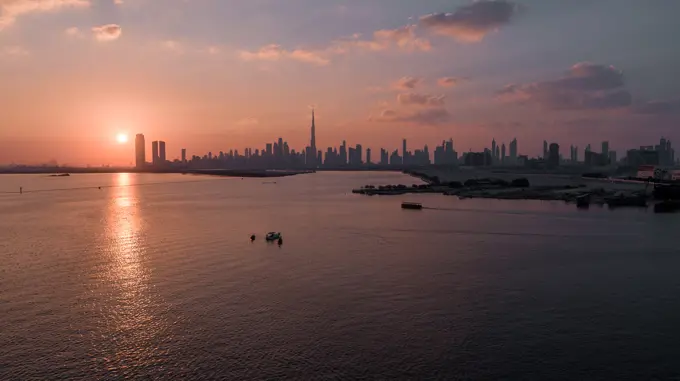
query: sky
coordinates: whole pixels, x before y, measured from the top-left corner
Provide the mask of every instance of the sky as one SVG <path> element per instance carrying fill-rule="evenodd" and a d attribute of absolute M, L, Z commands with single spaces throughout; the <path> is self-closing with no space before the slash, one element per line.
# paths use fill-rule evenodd
<path fill-rule="evenodd" d="M 317 147 L 338 146 L 343 140 L 366 147 L 396 149 L 406 137 L 410 147 L 434 146 L 451 137 L 458 152 L 488 148 L 494 138 L 500 144 L 518 138 L 520 154 L 539 155 L 543 140 L 560 143 L 564 154 L 570 145 L 599 147 L 603 139 L 622 154 L 627 148 L 655 144 L 662 135 L 680 143 L 680 52 L 678 48 L 680 0 L 218 0 L 0 0 L 0 163 L 42 163 L 50 160 L 73 165 L 130 165 L 134 159 L 134 134 L 143 132 L 149 145 L 152 140 L 166 140 L 169 159 L 176 158 L 185 147 L 189 155 L 258 147 L 282 137 L 298 150 L 309 144 L 310 108 L 316 108 Z M 127 145 L 116 142 L 117 134 L 131 135 Z"/>

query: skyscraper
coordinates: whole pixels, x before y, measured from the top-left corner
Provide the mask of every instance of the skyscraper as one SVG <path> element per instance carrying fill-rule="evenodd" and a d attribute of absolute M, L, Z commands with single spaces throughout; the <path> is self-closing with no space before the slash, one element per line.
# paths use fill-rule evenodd
<path fill-rule="evenodd" d="M 186 149 L 182 148 L 184 149 L 181 149 L 181 159 L 182 163 L 186 164 L 187 160 L 186 159 Z"/>
<path fill-rule="evenodd" d="M 516 138 L 514 138 L 511 142 L 509 147 L 510 153 L 510 161 L 513 166 L 517 163 L 518 151 L 518 143 Z"/>
<path fill-rule="evenodd" d="M 145 160 L 145 138 L 143 134 L 137 134 L 135 141 L 135 148 L 136 168 L 140 169 L 144 167 L 146 163 Z"/>
<path fill-rule="evenodd" d="M 498 155 L 496 154 L 497 150 L 497 145 L 495 139 L 495 137 L 492 141 L 491 148 L 491 152 L 493 159 L 492 157 L 492 162 L 496 162 L 497 161 L 497 157 Z"/>
<path fill-rule="evenodd" d="M 159 156 L 160 164 L 165 164 L 166 160 L 166 145 L 164 141 L 159 141 Z"/>
<path fill-rule="evenodd" d="M 312 115 L 311 134 L 310 145 L 311 151 L 313 154 L 311 165 L 316 167 L 316 158 L 317 151 L 316 144 L 315 123 L 315 118 L 314 109 L 312 109 Z"/>
<path fill-rule="evenodd" d="M 501 164 L 505 164 L 506 158 L 506 146 L 504 142 L 501 147 L 501 153 L 500 162 Z"/>
<path fill-rule="evenodd" d="M 154 165 L 158 165 L 159 161 L 159 142 L 157 141 L 153 141 L 152 144 L 152 164 Z"/>
<path fill-rule="evenodd" d="M 549 149 L 549 155 L 547 161 L 549 166 L 554 167 L 560 166 L 559 165 L 560 161 L 559 146 L 557 143 L 551 143 Z"/>
<path fill-rule="evenodd" d="M 606 158 L 608 157 L 609 153 L 609 142 L 607 141 L 603 141 L 601 144 L 601 154 Z"/>
<path fill-rule="evenodd" d="M 371 164 L 371 150 L 372 149 L 368 148 L 366 150 L 366 164 Z"/>
<path fill-rule="evenodd" d="M 346 165 L 348 160 L 348 156 L 347 152 L 346 141 L 343 140 L 342 144 L 340 147 L 340 154 L 339 152 L 340 158 L 340 162 L 342 165 Z"/>
<path fill-rule="evenodd" d="M 548 145 L 547 141 L 544 140 L 543 145 L 543 159 L 547 160 L 548 158 Z"/>
<path fill-rule="evenodd" d="M 408 164 L 407 153 L 407 140 L 405 139 L 403 139 L 402 150 L 402 163 L 403 165 L 407 165 Z"/>

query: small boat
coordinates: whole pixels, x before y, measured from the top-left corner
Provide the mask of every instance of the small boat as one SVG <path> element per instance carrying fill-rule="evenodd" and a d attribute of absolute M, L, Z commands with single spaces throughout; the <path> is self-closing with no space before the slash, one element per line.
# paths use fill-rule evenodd
<path fill-rule="evenodd" d="M 679 212 L 680 210 L 680 201 L 676 200 L 665 200 L 654 205 L 654 213 L 672 213 Z"/>
<path fill-rule="evenodd" d="M 423 205 L 419 203 L 407 202 L 402 202 L 401 206 L 403 210 L 404 209 L 420 210 L 424 207 L 421 206 Z"/>
<path fill-rule="evenodd" d="M 279 232 L 269 232 L 265 237 L 266 240 L 269 241 L 275 241 L 281 239 L 281 233 Z"/>
<path fill-rule="evenodd" d="M 578 196 L 576 199 L 576 203 L 578 208 L 588 208 L 590 204 L 590 194 L 583 194 L 585 195 Z"/>

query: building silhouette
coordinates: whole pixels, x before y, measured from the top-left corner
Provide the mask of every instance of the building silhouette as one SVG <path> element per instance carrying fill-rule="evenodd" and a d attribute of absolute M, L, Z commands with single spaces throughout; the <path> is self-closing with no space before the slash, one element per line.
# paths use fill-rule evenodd
<path fill-rule="evenodd" d="M 510 164 L 513 165 L 517 165 L 518 161 L 518 143 L 516 138 L 514 138 L 511 142 L 509 147 L 510 155 Z"/>
<path fill-rule="evenodd" d="M 136 168 L 140 169 L 145 167 L 146 163 L 145 142 L 145 138 L 143 134 L 137 134 L 135 141 L 135 160 Z"/>
<path fill-rule="evenodd" d="M 159 164 L 159 142 L 157 141 L 153 141 L 152 144 L 152 164 L 155 166 Z"/>
<path fill-rule="evenodd" d="M 166 144 L 164 141 L 160 141 L 158 142 L 159 148 L 159 163 L 161 164 L 165 164 L 166 160 Z"/>
<path fill-rule="evenodd" d="M 316 168 L 320 164 L 318 156 L 321 156 L 318 151 L 316 147 L 316 138 L 315 117 L 315 113 L 313 108 L 312 110 L 312 117 L 311 128 L 310 145 L 307 154 L 308 161 L 307 164 L 309 167 Z"/>
<path fill-rule="evenodd" d="M 559 166 L 560 162 L 559 144 L 555 143 L 551 143 L 549 147 L 549 151 L 548 156 L 547 163 L 549 167 L 555 167 Z"/>

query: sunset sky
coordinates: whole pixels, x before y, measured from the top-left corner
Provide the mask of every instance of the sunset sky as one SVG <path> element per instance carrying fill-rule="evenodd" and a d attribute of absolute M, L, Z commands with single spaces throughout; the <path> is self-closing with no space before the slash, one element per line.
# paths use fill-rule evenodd
<path fill-rule="evenodd" d="M 180 148 L 187 148 L 190 155 L 249 147 L 260 148 L 281 136 L 296 150 L 309 143 L 310 105 L 317 107 L 317 146 L 362 143 L 364 147 L 394 149 L 407 137 L 411 146 L 434 145 L 451 136 L 458 151 L 481 150 L 494 138 L 500 143 L 518 138 L 521 154 L 538 155 L 544 140 L 559 142 L 567 153 L 569 144 L 598 147 L 603 138 L 623 154 L 624 148 L 655 143 L 663 135 L 680 144 L 680 33 L 679 0 L 523 0 L 511 1 L 421 0 L 0 0 L 0 163 L 37 163 L 55 159 L 60 163 L 129 165 L 134 159 L 134 133 L 144 133 L 147 140 L 166 140 L 169 158 L 179 157 Z M 127 145 L 116 142 L 118 133 L 130 134 Z"/>

